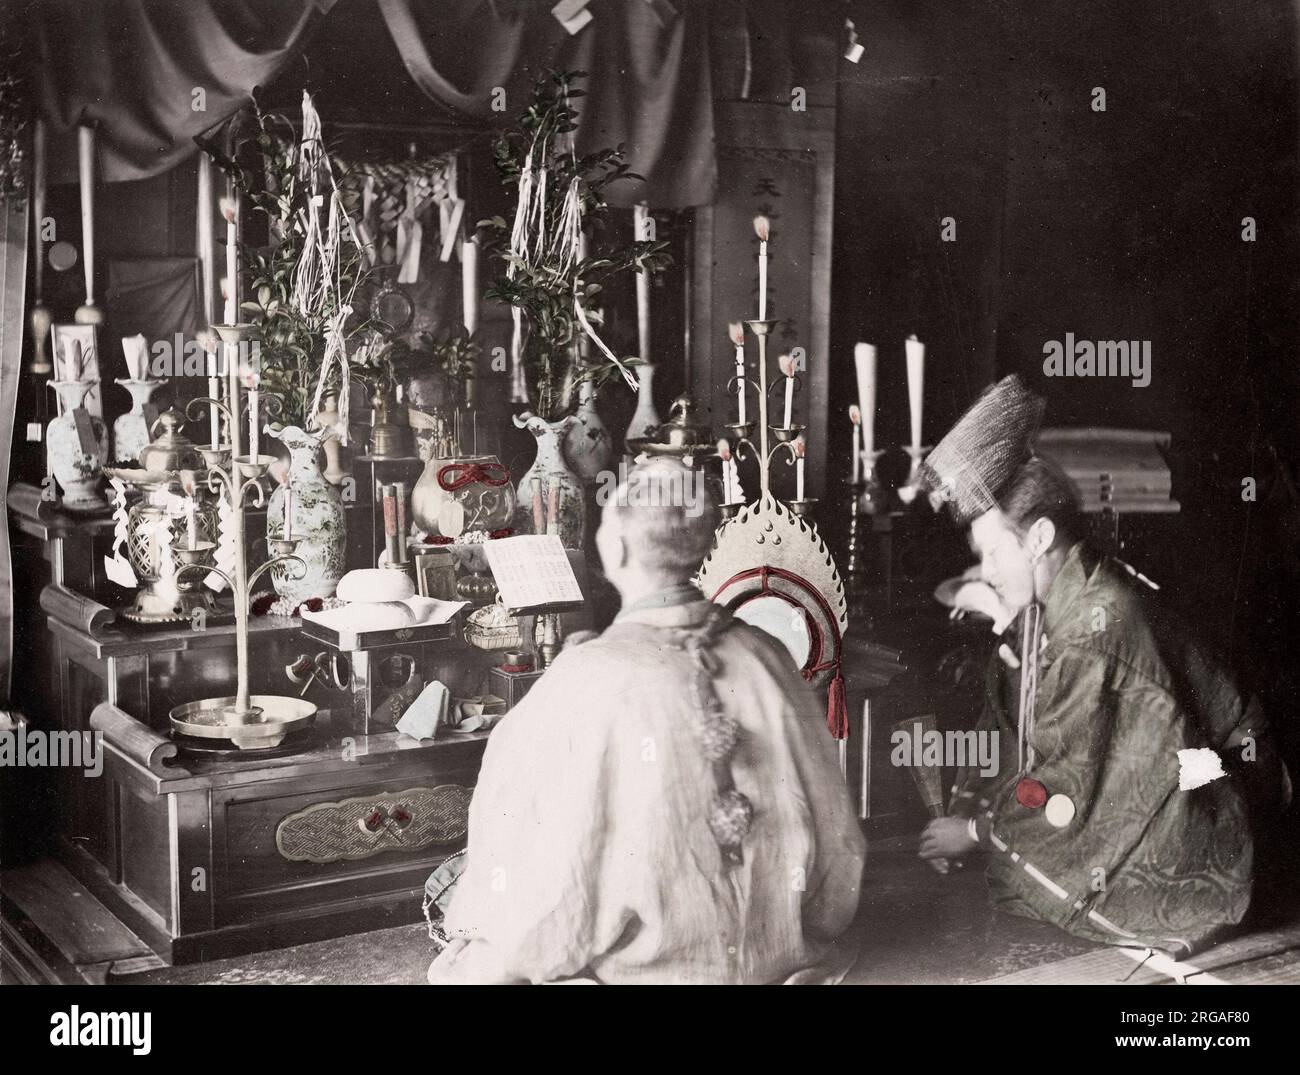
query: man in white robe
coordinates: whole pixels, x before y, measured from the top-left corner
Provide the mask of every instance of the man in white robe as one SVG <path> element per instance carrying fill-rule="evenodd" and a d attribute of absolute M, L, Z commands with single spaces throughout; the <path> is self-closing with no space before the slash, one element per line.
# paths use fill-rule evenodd
<path fill-rule="evenodd" d="M 491 735 L 470 810 L 467 864 L 454 889 L 444 927 L 451 943 L 430 967 L 430 982 L 544 982 L 578 978 L 607 983 L 755 983 L 834 980 L 846 971 L 854 953 L 834 940 L 849 926 L 857 909 L 865 849 L 818 702 L 781 644 L 703 599 L 689 581 L 710 546 L 718 511 L 703 489 L 688 503 L 645 505 L 645 483 L 664 481 L 689 490 L 670 463 L 638 467 L 606 508 L 596 542 L 607 574 L 622 595 L 623 612 L 596 640 L 565 650 Z"/>

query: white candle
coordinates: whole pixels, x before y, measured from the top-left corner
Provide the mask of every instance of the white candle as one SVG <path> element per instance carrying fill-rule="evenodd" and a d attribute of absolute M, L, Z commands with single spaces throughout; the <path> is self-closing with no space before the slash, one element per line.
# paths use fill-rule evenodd
<path fill-rule="evenodd" d="M 284 503 L 284 537 L 287 541 L 292 539 L 293 497 L 292 475 L 290 475 L 286 487 Z"/>
<path fill-rule="evenodd" d="M 194 550 L 197 546 L 197 509 L 195 500 L 191 497 L 187 499 L 187 549 Z"/>
<path fill-rule="evenodd" d="M 468 335 L 473 336 L 477 331 L 479 320 L 479 306 L 480 300 L 478 276 L 479 272 L 479 248 L 475 239 L 467 237 L 462 244 L 462 300 L 464 324 Z"/>
<path fill-rule="evenodd" d="M 860 405 L 851 405 L 849 410 L 852 432 L 852 448 L 851 452 L 852 464 L 852 483 L 857 484 L 861 478 L 862 451 L 861 444 Z"/>
<path fill-rule="evenodd" d="M 83 126 L 78 128 L 79 140 L 79 174 L 83 252 L 83 269 L 87 307 L 93 307 L 94 223 L 94 173 L 95 131 L 89 127 Z"/>
<path fill-rule="evenodd" d="M 780 370 L 786 379 L 785 387 L 784 416 L 783 428 L 789 429 L 792 424 L 792 418 L 794 375 L 793 359 L 788 355 L 781 355 L 778 360 Z"/>
<path fill-rule="evenodd" d="M 746 401 L 745 364 L 743 325 L 739 322 L 732 322 L 729 326 L 729 336 L 735 347 L 736 376 L 738 400 L 738 421 L 742 426 L 747 422 Z"/>
<path fill-rule="evenodd" d="M 250 436 L 250 457 L 255 464 L 259 455 L 259 441 L 260 435 L 259 424 L 259 392 L 258 387 L 259 379 L 257 373 L 251 373 L 249 392 Z"/>
<path fill-rule="evenodd" d="M 876 405 L 876 348 L 871 344 L 860 342 L 855 345 L 854 353 L 861 420 L 863 452 L 869 456 L 874 450 L 874 420 Z"/>
<path fill-rule="evenodd" d="M 225 209 L 227 222 L 226 255 L 226 272 L 227 282 L 224 312 L 225 324 L 235 324 L 238 319 L 238 274 L 237 257 L 238 235 L 239 197 L 232 183 L 228 183 Z"/>
<path fill-rule="evenodd" d="M 770 231 L 770 222 L 766 216 L 757 216 L 754 220 L 754 227 L 760 241 L 759 254 L 759 320 L 765 320 L 767 315 L 768 242 Z"/>
<path fill-rule="evenodd" d="M 220 379 L 218 375 L 218 362 L 215 350 L 207 350 L 204 355 L 209 372 L 208 383 L 208 396 L 213 401 L 209 406 L 209 418 L 211 447 L 214 451 L 219 447 L 220 427 L 220 414 L 216 401 L 220 396 Z M 204 343 L 210 345 L 210 337 Z"/>
<path fill-rule="evenodd" d="M 729 442 L 725 439 L 719 439 L 717 443 L 717 449 L 722 462 L 723 504 L 730 504 L 732 500 L 730 477 L 730 449 Z"/>
<path fill-rule="evenodd" d="M 911 429 L 911 448 L 919 451 L 922 445 L 922 427 L 925 345 L 919 341 L 915 335 L 911 335 L 905 342 Z"/>
<path fill-rule="evenodd" d="M 801 501 L 805 499 L 804 492 L 805 468 L 805 442 L 801 435 L 794 442 L 796 470 L 796 500 Z"/>
<path fill-rule="evenodd" d="M 636 292 L 639 356 L 648 362 L 651 358 L 650 287 L 650 276 L 646 270 L 636 272 Z M 649 211 L 647 205 L 639 204 L 634 207 L 634 235 L 637 242 L 648 241 L 649 231 Z"/>

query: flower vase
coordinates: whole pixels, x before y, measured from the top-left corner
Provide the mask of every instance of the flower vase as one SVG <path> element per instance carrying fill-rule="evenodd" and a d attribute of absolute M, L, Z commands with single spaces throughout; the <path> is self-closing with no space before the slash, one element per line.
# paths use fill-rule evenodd
<path fill-rule="evenodd" d="M 274 434 L 289 451 L 288 487 L 292 488 L 292 509 L 288 527 L 285 518 L 286 485 L 279 486 L 271 494 L 267 508 L 267 541 L 292 538 L 298 542 L 294 552 L 306 565 L 305 574 L 301 565 L 291 562 L 274 566 L 269 571 L 276 594 L 295 604 L 316 597 L 332 597 L 344 572 L 346 538 L 345 517 L 339 490 L 327 481 L 321 469 L 321 443 L 326 433 L 311 434 L 296 426 L 286 426 Z"/>
<path fill-rule="evenodd" d="M 594 483 L 601 472 L 609 468 L 613 454 L 613 446 L 607 430 L 595 407 L 595 384 L 589 379 L 583 379 L 579 391 L 579 405 L 575 416 L 576 421 L 569 429 L 565 437 L 563 453 L 572 468 L 585 483 Z"/>
<path fill-rule="evenodd" d="M 652 387 L 655 367 L 652 363 L 644 363 L 636 367 L 639 385 L 637 405 L 630 423 L 625 434 L 625 444 L 633 440 L 651 436 L 660 423 L 660 418 L 654 404 Z"/>
<path fill-rule="evenodd" d="M 62 490 L 62 506 L 70 512 L 91 512 L 104 509 L 108 504 L 100 493 L 101 468 L 108 457 L 107 428 L 101 419 L 82 409 L 87 394 L 98 383 L 94 381 L 48 381 L 49 386 L 55 389 L 62 404 L 62 413 L 51 421 L 46 432 L 47 457 L 50 469 Z M 84 415 L 92 435 L 92 445 L 82 445 L 77 426 L 76 413 Z"/>
<path fill-rule="evenodd" d="M 150 423 L 144 411 L 156 390 L 165 384 L 165 380 L 141 380 L 129 378 L 118 378 L 115 383 L 123 387 L 130 393 L 132 400 L 132 409 L 116 419 L 113 425 L 112 450 L 117 461 L 137 461 L 141 452 L 151 441 Z"/>
<path fill-rule="evenodd" d="M 557 533 L 566 548 L 580 548 L 584 535 L 586 508 L 582 481 L 565 459 L 563 448 L 569 432 L 579 421 L 572 415 L 552 423 L 533 414 L 514 418 L 516 426 L 530 430 L 537 442 L 537 455 L 534 462 L 518 483 L 518 508 L 516 529 L 523 533 Z"/>

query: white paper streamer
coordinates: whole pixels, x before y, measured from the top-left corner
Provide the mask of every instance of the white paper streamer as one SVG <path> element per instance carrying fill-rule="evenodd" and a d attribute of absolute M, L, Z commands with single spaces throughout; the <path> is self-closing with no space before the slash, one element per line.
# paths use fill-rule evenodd
<path fill-rule="evenodd" d="M 233 523 L 233 513 L 227 497 L 223 495 L 218 502 L 218 541 L 214 556 L 214 564 L 233 578 L 235 570 L 235 553 L 232 529 Z M 218 574 L 210 572 L 205 579 L 205 584 L 216 593 L 222 592 L 226 586 L 225 580 Z"/>
<path fill-rule="evenodd" d="M 112 555 L 104 557 L 105 575 L 116 584 L 129 589 L 138 588 L 138 579 L 126 553 L 128 538 L 128 516 L 125 485 L 119 478 L 109 478 L 113 490 L 114 528 Z"/>

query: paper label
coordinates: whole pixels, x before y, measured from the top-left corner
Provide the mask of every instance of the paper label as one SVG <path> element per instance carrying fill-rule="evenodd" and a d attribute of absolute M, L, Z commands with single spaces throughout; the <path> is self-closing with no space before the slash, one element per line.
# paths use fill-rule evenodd
<path fill-rule="evenodd" d="M 84 409 L 79 407 L 73 410 L 73 417 L 79 443 L 81 454 L 90 457 L 97 456 L 98 447 L 89 413 Z"/>

